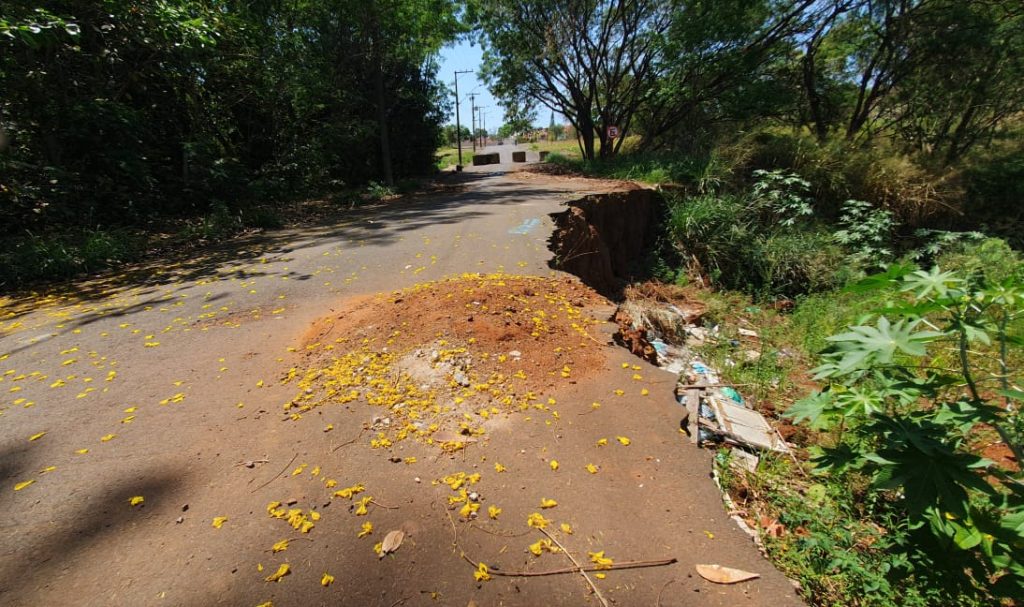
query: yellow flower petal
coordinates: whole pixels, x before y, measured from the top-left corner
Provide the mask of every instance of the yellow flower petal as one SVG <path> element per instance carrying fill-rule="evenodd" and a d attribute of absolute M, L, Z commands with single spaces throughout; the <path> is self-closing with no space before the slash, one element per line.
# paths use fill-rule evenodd
<path fill-rule="evenodd" d="M 366 522 L 362 524 L 362 530 L 358 533 L 357 537 L 361 538 L 371 534 L 373 530 L 373 526 L 372 522 Z"/>
<path fill-rule="evenodd" d="M 557 501 L 553 499 L 543 498 L 541 500 L 541 508 L 543 509 L 552 508 L 557 506 Z"/>
<path fill-rule="evenodd" d="M 573 530 L 570 524 L 566 523 L 561 523 L 560 528 L 562 532 L 568 535 L 572 535 L 573 534 Z"/>
<path fill-rule="evenodd" d="M 25 481 L 18 483 L 14 486 L 14 491 L 19 491 L 27 487 L 36 481 L 32 478 L 31 480 Z"/>
<path fill-rule="evenodd" d="M 586 470 L 591 474 L 596 474 L 598 471 L 598 467 L 591 463 L 586 464 Z"/>
<path fill-rule="evenodd" d="M 228 518 L 223 516 L 219 516 L 214 518 L 211 525 L 219 530 L 228 519 Z"/>
<path fill-rule="evenodd" d="M 616 439 L 621 445 L 626 446 L 630 445 L 631 442 L 629 438 L 624 436 L 617 436 Z"/>
<path fill-rule="evenodd" d="M 277 582 L 285 576 L 289 574 L 290 570 L 290 566 L 286 563 L 282 563 L 279 567 L 275 573 L 265 578 L 265 581 L 270 582 Z"/>
<path fill-rule="evenodd" d="M 28 441 L 33 441 L 37 440 L 42 437 L 46 434 L 46 430 L 33 435 L 29 437 Z"/>
<path fill-rule="evenodd" d="M 116 434 L 107 434 L 100 438 L 100 442 L 108 442 L 112 440 L 116 437 Z"/>
<path fill-rule="evenodd" d="M 129 499 L 130 506 L 136 506 L 144 503 L 144 496 L 134 496 Z"/>
<path fill-rule="evenodd" d="M 551 460 L 549 464 L 551 470 L 556 471 L 558 470 L 559 466 L 559 464 L 557 460 Z"/>
<path fill-rule="evenodd" d="M 606 438 L 602 438 L 597 441 L 596 445 L 599 446 L 604 446 L 608 444 L 608 439 Z"/>
<path fill-rule="evenodd" d="M 331 575 L 325 572 L 322 577 L 320 583 L 324 587 L 328 587 L 333 583 L 335 578 Z"/>
<path fill-rule="evenodd" d="M 279 541 L 272 546 L 272 552 L 275 553 L 283 551 L 287 549 L 289 544 L 289 539 Z"/>
<path fill-rule="evenodd" d="M 528 518 L 527 523 L 529 527 L 542 529 L 546 527 L 551 521 L 544 518 L 541 514 L 537 513 L 531 513 Z"/>
<path fill-rule="evenodd" d="M 476 581 L 489 581 L 491 578 L 487 565 L 481 562 L 478 565 L 477 569 L 474 573 L 474 577 Z"/>
<path fill-rule="evenodd" d="M 494 505 L 488 506 L 488 515 L 492 520 L 496 520 L 501 513 L 502 509 Z"/>

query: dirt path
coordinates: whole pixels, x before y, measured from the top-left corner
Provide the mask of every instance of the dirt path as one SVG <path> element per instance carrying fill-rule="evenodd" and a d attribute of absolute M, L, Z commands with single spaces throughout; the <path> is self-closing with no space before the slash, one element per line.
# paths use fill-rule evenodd
<path fill-rule="evenodd" d="M 342 223 L 282 231 L 232 243 L 184 263 L 141 268 L 123 275 L 74 285 L 65 292 L 5 301 L 0 314 L 0 504 L 8 514 L 0 525 L 0 603 L 7 605 L 328 605 L 481 605 L 601 604 L 580 574 L 509 578 L 498 573 L 570 567 L 568 556 L 548 549 L 546 530 L 581 563 L 600 551 L 615 562 L 676 558 L 671 566 L 590 573 L 607 602 L 622 605 L 799 605 L 789 582 L 760 558 L 749 540 L 729 519 L 708 476 L 708 454 L 694 449 L 678 431 L 680 412 L 671 395 L 673 378 L 609 344 L 608 303 L 575 281 L 547 269 L 551 214 L 567 199 L 611 187 L 606 183 L 480 172 L 452 192 L 394 203 Z M 704 561 L 760 572 L 762 579 L 735 586 L 715 586 L 696 577 L 694 565 Z M 398 551 L 379 559 L 374 547 L 393 529 L 406 534 Z M 551 521 L 543 532 L 526 524 L 533 512 Z M 284 564 L 289 570 L 278 582 L 265 581 Z M 470 562 L 489 565 L 486 578 Z"/>

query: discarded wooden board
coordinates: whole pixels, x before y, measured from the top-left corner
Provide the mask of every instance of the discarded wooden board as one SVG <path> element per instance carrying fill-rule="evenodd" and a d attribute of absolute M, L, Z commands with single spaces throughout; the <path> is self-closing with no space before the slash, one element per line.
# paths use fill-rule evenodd
<path fill-rule="evenodd" d="M 731 404 L 708 393 L 705 398 L 705 404 L 710 408 L 714 415 L 716 421 L 702 420 L 700 422 L 725 438 L 741 445 L 759 449 L 766 449 L 783 453 L 788 453 L 791 449 L 779 436 L 760 413 L 736 404 Z"/>

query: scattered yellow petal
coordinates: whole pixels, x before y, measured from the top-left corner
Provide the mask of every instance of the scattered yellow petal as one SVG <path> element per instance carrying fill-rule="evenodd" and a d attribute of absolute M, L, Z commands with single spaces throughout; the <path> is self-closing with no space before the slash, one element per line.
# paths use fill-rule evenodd
<path fill-rule="evenodd" d="M 292 476 L 296 476 L 302 473 L 308 465 L 304 463 L 292 471 Z"/>
<path fill-rule="evenodd" d="M 285 539 L 273 544 L 272 548 L 272 552 L 276 553 L 287 550 L 289 544 L 289 540 Z"/>
<path fill-rule="evenodd" d="M 334 427 L 333 424 L 328 424 L 324 429 L 323 431 L 326 432 L 332 431 Z"/>
<path fill-rule="evenodd" d="M 144 497 L 142 496 L 134 496 L 130 498 L 129 502 L 130 506 L 136 506 L 141 504 L 144 503 Z"/>
<path fill-rule="evenodd" d="M 494 468 L 497 473 L 505 472 L 507 468 L 503 465 L 499 463 L 495 463 Z"/>
<path fill-rule="evenodd" d="M 715 536 L 714 535 L 712 532 L 705 530 L 704 529 L 704 534 L 710 539 L 714 539 Z"/>
<path fill-rule="evenodd" d="M 570 524 L 566 523 L 561 523 L 560 528 L 562 532 L 568 535 L 572 535 L 573 534 L 573 530 Z"/>
<path fill-rule="evenodd" d="M 27 487 L 36 481 L 33 479 L 17 483 L 14 487 L 14 491 L 19 491 Z"/>
<path fill-rule="evenodd" d="M 489 574 L 489 570 L 486 564 L 481 562 L 478 565 L 477 569 L 474 573 L 474 577 L 476 581 L 488 581 L 492 578 Z"/>
<path fill-rule="evenodd" d="M 129 407 L 125 409 L 124 410 L 125 413 L 130 413 L 128 414 L 134 413 L 137 409 L 137 407 L 132 406 L 134 407 Z"/>
<path fill-rule="evenodd" d="M 537 513 L 531 513 L 528 518 L 527 523 L 529 527 L 542 529 L 546 527 L 551 521 L 544 518 L 541 514 Z"/>
<path fill-rule="evenodd" d="M 279 567 L 275 573 L 265 578 L 265 581 L 270 582 L 277 582 L 285 576 L 289 574 L 290 570 L 290 566 L 286 563 L 282 563 Z"/>
<path fill-rule="evenodd" d="M 621 445 L 626 446 L 630 445 L 631 442 L 629 438 L 624 436 L 617 436 L 616 439 Z"/>
<path fill-rule="evenodd" d="M 42 437 L 46 434 L 46 430 L 33 435 L 29 437 L 28 441 L 33 441 L 37 440 Z"/>
<path fill-rule="evenodd" d="M 218 529 L 220 529 L 223 525 L 228 519 L 227 517 L 221 516 L 219 517 L 215 517 L 212 522 L 212 526 Z"/>
<path fill-rule="evenodd" d="M 335 578 L 331 575 L 325 572 L 322 577 L 320 583 L 324 587 L 328 587 L 333 583 Z"/>
<path fill-rule="evenodd" d="M 358 505 L 355 511 L 355 515 L 360 516 L 368 514 L 367 504 L 372 500 L 372 496 L 367 496 L 358 500 Z"/>
<path fill-rule="evenodd" d="M 55 466 L 49 466 L 45 468 L 41 470 L 40 469 L 40 474 L 44 474 L 55 471 L 58 468 Z"/>
<path fill-rule="evenodd" d="M 357 537 L 361 538 L 371 534 L 373 529 L 373 525 L 372 522 L 366 522 L 362 524 L 362 530 L 358 533 Z"/>
<path fill-rule="evenodd" d="M 488 515 L 491 520 L 496 520 L 501 513 L 502 509 L 494 505 L 490 505 L 488 508 Z"/>
<path fill-rule="evenodd" d="M 604 573 L 598 572 L 594 574 L 594 577 L 598 579 L 604 579 L 608 576 Z"/>
<path fill-rule="evenodd" d="M 622 396 L 624 393 L 624 391 L 620 389 L 615 389 L 614 392 L 617 396 Z"/>
<path fill-rule="evenodd" d="M 599 569 L 610 569 L 613 564 L 613 559 L 606 557 L 604 551 L 600 551 L 598 552 L 588 552 L 588 555 L 592 563 L 594 563 Z"/>
<path fill-rule="evenodd" d="M 540 507 L 543 509 L 552 508 L 557 506 L 557 501 L 553 499 L 542 498 Z"/>
<path fill-rule="evenodd" d="M 74 452 L 77 454 L 86 454 L 90 451 L 89 450 L 88 448 L 82 448 L 84 449 L 79 449 Z"/>
<path fill-rule="evenodd" d="M 598 467 L 596 466 L 592 463 L 588 463 L 586 466 L 586 470 L 591 474 L 596 474 L 598 471 Z"/>
<path fill-rule="evenodd" d="M 551 460 L 549 464 L 551 470 L 556 471 L 558 470 L 559 466 L 559 464 L 557 460 Z"/>
<path fill-rule="evenodd" d="M 116 437 L 116 434 L 108 434 L 100 438 L 101 443 L 102 442 L 108 442 Z"/>
<path fill-rule="evenodd" d="M 264 382 L 263 380 L 259 380 L 256 384 L 256 387 L 260 387 L 260 388 L 264 386 Z"/>
<path fill-rule="evenodd" d="M 643 388 L 641 391 L 641 396 L 646 396 L 649 394 L 649 390 L 647 388 Z"/>
<path fill-rule="evenodd" d="M 608 439 L 606 438 L 600 438 L 596 443 L 597 446 L 604 446 L 608 444 Z"/>
<path fill-rule="evenodd" d="M 627 362 L 623 362 L 620 366 L 624 369 L 628 369 L 630 366 L 631 365 Z"/>

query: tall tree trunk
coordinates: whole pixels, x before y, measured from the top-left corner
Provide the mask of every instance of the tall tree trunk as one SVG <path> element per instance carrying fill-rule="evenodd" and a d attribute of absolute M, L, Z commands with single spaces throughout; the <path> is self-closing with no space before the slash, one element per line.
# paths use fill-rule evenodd
<path fill-rule="evenodd" d="M 377 109 L 377 119 L 379 132 L 381 161 L 381 168 L 386 185 L 393 186 L 394 182 L 392 166 L 386 103 L 384 88 L 384 75 L 383 66 L 378 64 L 374 70 L 374 85 Z"/>
<path fill-rule="evenodd" d="M 828 126 L 824 120 L 821 97 L 817 90 L 817 77 L 815 59 L 816 50 L 812 43 L 808 43 L 802 63 L 803 75 L 803 82 L 807 98 L 810 117 L 817 140 L 821 143 L 825 142 L 828 132 Z"/>
<path fill-rule="evenodd" d="M 390 186 L 394 185 L 387 115 L 387 100 L 385 96 L 383 36 L 375 3 L 371 2 L 369 11 L 371 44 L 371 68 L 373 72 L 373 83 L 376 105 L 380 147 L 380 169 L 386 185 Z"/>

